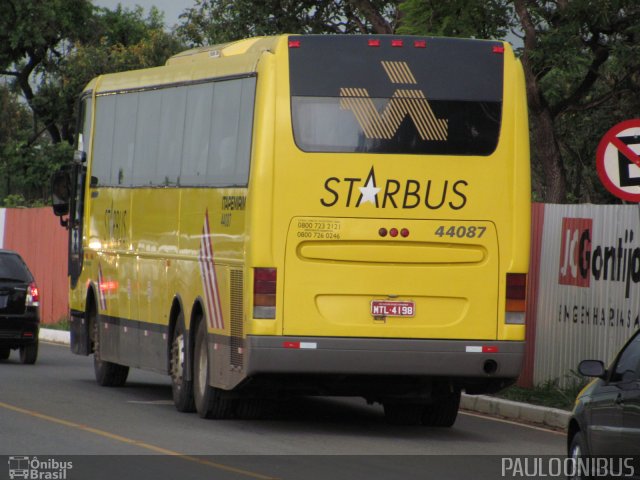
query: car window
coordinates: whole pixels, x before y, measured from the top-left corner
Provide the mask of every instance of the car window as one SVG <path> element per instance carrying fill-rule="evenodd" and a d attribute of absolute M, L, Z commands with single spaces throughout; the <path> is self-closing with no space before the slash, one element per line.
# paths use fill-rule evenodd
<path fill-rule="evenodd" d="M 0 281 L 5 280 L 16 280 L 24 282 L 29 282 L 32 280 L 31 275 L 20 257 L 16 254 L 4 253 L 0 253 Z"/>
<path fill-rule="evenodd" d="M 633 339 L 626 346 L 619 356 L 611 379 L 612 382 L 618 382 L 623 380 L 623 376 L 625 376 L 625 380 L 638 378 L 640 371 L 640 333 L 637 333 Z"/>

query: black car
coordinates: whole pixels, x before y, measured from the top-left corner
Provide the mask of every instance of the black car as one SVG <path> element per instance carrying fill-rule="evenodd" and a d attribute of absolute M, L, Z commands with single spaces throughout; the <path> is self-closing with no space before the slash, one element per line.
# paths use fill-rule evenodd
<path fill-rule="evenodd" d="M 35 364 L 38 355 L 39 315 L 39 292 L 33 277 L 26 264 L 20 256 L 15 252 L 7 250 L 0 250 L 0 360 L 8 359 L 12 349 L 19 349 L 21 362 L 25 364 Z"/>
<path fill-rule="evenodd" d="M 583 375 L 596 378 L 579 393 L 569 424 L 567 441 L 569 456 L 575 459 L 583 458 L 587 456 L 609 457 L 609 464 L 602 464 L 622 473 L 630 473 L 628 461 L 632 458 L 637 459 L 640 454 L 640 329 L 629 340 L 617 355 L 609 368 L 605 368 L 603 362 L 598 360 L 583 360 L 578 367 L 578 371 Z M 640 471 L 634 471 L 635 476 L 640 475 Z"/>

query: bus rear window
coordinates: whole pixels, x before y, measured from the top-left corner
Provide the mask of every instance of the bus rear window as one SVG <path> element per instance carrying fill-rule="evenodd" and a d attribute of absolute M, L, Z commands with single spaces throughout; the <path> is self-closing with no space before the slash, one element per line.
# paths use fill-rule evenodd
<path fill-rule="evenodd" d="M 494 47 L 502 45 L 498 42 L 432 38 L 424 40 L 424 48 L 416 48 L 411 37 L 321 36 L 289 37 L 297 47 L 289 49 L 292 122 L 295 142 L 300 149 L 309 152 L 348 152 L 458 155 L 490 155 L 497 146 L 500 130 L 502 104 L 503 54 L 494 52 Z M 392 46 L 392 40 L 401 41 L 403 47 Z M 379 41 L 377 46 L 370 46 L 372 37 Z"/>

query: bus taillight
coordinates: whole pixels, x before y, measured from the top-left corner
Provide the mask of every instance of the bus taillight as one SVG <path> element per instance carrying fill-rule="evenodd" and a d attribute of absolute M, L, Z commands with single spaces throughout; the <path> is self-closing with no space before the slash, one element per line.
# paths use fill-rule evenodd
<path fill-rule="evenodd" d="M 506 311 L 505 322 L 511 324 L 524 324 L 525 320 L 526 296 L 526 274 L 516 273 L 507 273 L 506 302 Z"/>
<path fill-rule="evenodd" d="M 276 281 L 277 277 L 275 268 L 254 268 L 254 280 L 253 317 L 263 319 L 275 319 L 276 292 Z"/>

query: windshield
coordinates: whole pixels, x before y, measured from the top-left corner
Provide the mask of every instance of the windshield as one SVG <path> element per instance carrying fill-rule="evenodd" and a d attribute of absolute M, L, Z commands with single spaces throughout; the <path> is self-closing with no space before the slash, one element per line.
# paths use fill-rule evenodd
<path fill-rule="evenodd" d="M 291 105 L 294 138 L 299 148 L 309 152 L 350 152 L 461 155 L 490 155 L 495 149 L 499 138 L 502 104 L 503 52 L 502 43 L 470 40 L 402 37 L 332 36 L 311 36 L 307 37 L 290 37 L 290 64 Z"/>

